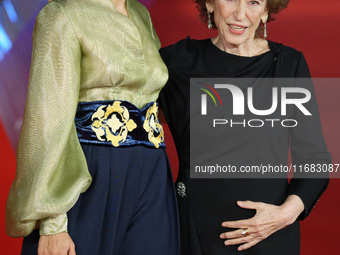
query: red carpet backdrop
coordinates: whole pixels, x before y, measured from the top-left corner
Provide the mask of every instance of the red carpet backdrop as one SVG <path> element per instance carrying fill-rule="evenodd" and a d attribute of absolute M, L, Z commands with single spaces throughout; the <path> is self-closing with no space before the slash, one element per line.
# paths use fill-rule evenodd
<path fill-rule="evenodd" d="M 0 0 L 0 165 L 1 174 L 0 213 L 0 254 L 15 255 L 20 254 L 21 239 L 14 239 L 7 236 L 5 232 L 5 205 L 8 192 L 15 173 L 15 149 L 21 124 L 29 70 L 31 46 L 31 37 L 34 21 L 34 17 L 47 1 L 41 0 L 22 1 L 18 0 Z M 340 21 L 339 11 L 340 7 L 340 1 L 336 0 L 319 1 L 301 0 L 291 0 L 288 9 L 277 15 L 277 20 L 268 23 L 268 39 L 293 47 L 303 52 L 307 60 L 313 77 L 328 78 L 340 78 L 340 52 L 339 47 L 340 37 L 338 25 Z M 311 214 L 301 225 L 302 255 L 337 254 L 340 248 L 340 244 L 337 237 L 340 226 L 338 217 L 340 208 L 340 180 L 332 179 L 328 189 Z M 197 39 L 201 39 L 214 36 L 215 32 L 207 29 L 200 21 L 195 5 L 191 0 L 140 0 L 149 8 L 156 30 L 164 47 L 188 36 Z M 334 163 L 340 163 L 340 133 L 340 119 L 337 114 L 340 109 L 340 84 L 332 87 L 316 87 L 325 139 L 332 154 Z M 165 126 L 167 147 L 175 177 L 177 174 L 178 164 L 174 147 L 169 130 Z M 10 2 L 17 16 L 17 21 L 10 10 Z"/>

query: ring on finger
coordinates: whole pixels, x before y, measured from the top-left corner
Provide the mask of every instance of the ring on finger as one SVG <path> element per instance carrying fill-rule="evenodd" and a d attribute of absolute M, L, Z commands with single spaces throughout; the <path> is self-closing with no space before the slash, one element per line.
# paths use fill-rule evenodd
<path fill-rule="evenodd" d="M 248 236 L 249 234 L 248 230 L 246 227 L 244 230 L 243 228 L 241 234 L 244 236 Z"/>

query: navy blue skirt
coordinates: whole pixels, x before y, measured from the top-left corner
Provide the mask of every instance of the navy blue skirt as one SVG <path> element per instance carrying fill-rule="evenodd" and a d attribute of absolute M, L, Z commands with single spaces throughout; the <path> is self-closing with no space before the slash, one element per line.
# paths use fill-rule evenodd
<path fill-rule="evenodd" d="M 87 160 L 89 171 L 93 178 L 93 182 L 87 191 L 81 195 L 74 207 L 68 213 L 68 231 L 75 244 L 77 255 L 179 255 L 179 227 L 175 193 L 171 171 L 166 153 L 163 148 L 151 148 L 141 145 L 137 145 L 129 147 L 118 147 L 88 144 L 81 144 Z M 22 250 L 23 255 L 37 254 L 37 250 L 40 233 L 36 230 L 24 239 Z"/>

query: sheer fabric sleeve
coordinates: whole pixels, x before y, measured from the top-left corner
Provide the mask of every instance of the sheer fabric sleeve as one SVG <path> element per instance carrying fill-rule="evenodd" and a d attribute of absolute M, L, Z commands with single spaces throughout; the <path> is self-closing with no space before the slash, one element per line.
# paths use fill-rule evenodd
<path fill-rule="evenodd" d="M 85 157 L 77 137 L 74 121 L 78 100 L 80 77 L 81 49 L 73 26 L 62 6 L 56 2 L 51 2 L 44 7 L 37 17 L 33 35 L 33 46 L 31 70 L 23 125 L 20 137 L 17 154 L 17 167 L 16 176 L 9 193 L 6 210 L 6 225 L 7 233 L 13 237 L 20 237 L 27 236 L 40 222 L 40 235 L 50 235 L 67 231 L 67 217 L 66 213 L 76 202 L 80 194 L 86 190 L 91 182 L 91 177 L 88 171 Z"/>
<path fill-rule="evenodd" d="M 311 92 L 311 98 L 309 102 L 304 105 L 311 112 L 312 116 L 305 116 L 300 110 L 296 110 L 294 118 L 298 121 L 299 125 L 292 129 L 291 134 L 291 149 L 293 164 L 304 167 L 306 165 L 307 168 L 313 165 L 331 164 L 331 156 L 327 148 L 322 132 L 318 107 L 315 93 L 311 78 L 309 82 L 303 82 L 303 85 L 307 90 Z M 305 209 L 299 218 L 301 220 L 307 217 L 315 206 L 320 197 L 326 189 L 329 182 L 328 173 L 301 173 L 298 168 L 289 185 L 288 195 L 294 194 L 300 197 L 304 204 Z M 296 73 L 296 77 L 310 77 L 309 70 L 305 58 L 301 52 L 299 66 Z"/>

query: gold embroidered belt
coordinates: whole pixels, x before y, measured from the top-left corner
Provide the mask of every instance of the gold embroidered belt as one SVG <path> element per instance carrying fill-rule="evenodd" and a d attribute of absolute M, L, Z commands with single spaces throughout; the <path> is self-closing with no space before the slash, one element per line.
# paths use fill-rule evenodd
<path fill-rule="evenodd" d="M 82 102 L 78 104 L 75 120 L 79 141 L 82 143 L 86 143 L 106 145 L 117 147 L 139 145 L 143 145 L 155 148 L 165 148 L 164 139 L 164 131 L 158 119 L 158 106 L 156 102 L 151 102 L 142 109 L 137 108 L 136 106 L 126 101 L 119 101 L 116 100 L 112 101 Z"/>

